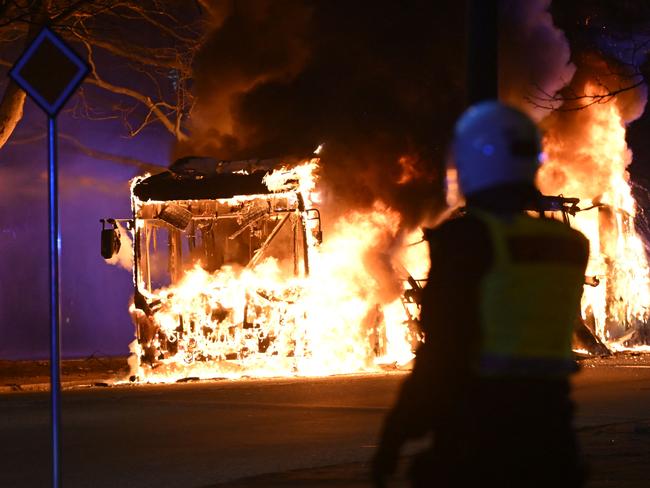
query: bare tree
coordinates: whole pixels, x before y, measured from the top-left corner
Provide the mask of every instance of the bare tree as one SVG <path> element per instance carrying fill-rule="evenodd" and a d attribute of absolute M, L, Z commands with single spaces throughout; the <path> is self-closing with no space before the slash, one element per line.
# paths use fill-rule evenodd
<path fill-rule="evenodd" d="M 600 66 L 593 70 L 591 78 L 592 85 L 590 90 L 586 91 L 582 85 L 578 90 L 573 84 L 569 84 L 563 89 L 556 93 L 549 93 L 538 85 L 534 85 L 534 92 L 524 98 L 535 107 L 548 110 L 569 111 L 581 110 L 593 105 L 608 103 L 621 94 L 638 88 L 647 84 L 647 74 L 648 62 L 644 61 L 650 53 L 650 40 L 642 42 L 635 42 L 634 47 L 630 49 L 629 60 L 619 59 L 614 59 L 600 50 L 594 50 L 591 54 L 600 58 Z"/>
<path fill-rule="evenodd" d="M 558 93 L 548 93 L 538 86 L 533 87 L 532 93 L 527 97 L 527 101 L 537 107 L 551 110 L 568 111 L 580 110 L 596 104 L 605 104 L 618 96 L 647 84 L 650 74 L 650 3 L 631 0 L 622 0 L 615 2 L 604 0 L 572 0 L 564 2 L 553 2 L 550 7 L 555 22 L 564 32 L 570 43 L 573 62 L 589 74 L 591 84 L 588 91 L 584 88 L 584 80 L 566 80 L 567 86 Z"/>
<path fill-rule="evenodd" d="M 554 94 L 548 92 L 539 86 L 535 86 L 536 92 L 525 97 L 526 101 L 535 107 L 551 111 L 575 111 L 584 109 L 596 104 L 602 104 L 610 102 L 618 96 L 625 92 L 630 91 L 647 84 L 644 76 L 640 73 L 632 75 L 625 75 L 625 81 L 621 80 L 613 84 L 604 82 L 597 76 L 593 77 L 598 87 L 595 91 L 577 91 L 573 86 L 569 85 L 562 90 Z"/>
<path fill-rule="evenodd" d="M 72 114 L 90 119 L 120 118 L 130 135 L 135 136 L 147 125 L 159 123 L 177 140 L 181 141 L 187 138 L 184 126 L 193 104 L 190 86 L 192 64 L 206 31 L 207 21 L 200 2 L 175 0 L 0 0 L 0 66 L 8 70 L 20 54 L 44 25 L 48 25 L 74 46 L 80 54 L 85 55 L 91 70 L 71 108 Z M 0 148 L 8 141 L 22 117 L 26 94 L 15 84 L 7 79 L 0 101 Z"/>

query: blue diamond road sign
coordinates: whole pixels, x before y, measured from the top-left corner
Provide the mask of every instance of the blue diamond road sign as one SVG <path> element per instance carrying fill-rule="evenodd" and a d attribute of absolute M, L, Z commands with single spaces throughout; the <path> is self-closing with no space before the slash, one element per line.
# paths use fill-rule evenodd
<path fill-rule="evenodd" d="M 89 71 L 87 64 L 57 35 L 49 27 L 44 27 L 11 69 L 8 75 L 51 117 L 55 117 L 59 111 L 77 88 Z"/>

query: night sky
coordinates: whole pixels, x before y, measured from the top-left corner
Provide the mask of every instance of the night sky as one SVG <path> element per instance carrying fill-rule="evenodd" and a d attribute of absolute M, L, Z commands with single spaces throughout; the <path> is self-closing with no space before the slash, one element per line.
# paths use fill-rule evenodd
<path fill-rule="evenodd" d="M 99 253 L 100 217 L 130 217 L 128 180 L 146 168 L 167 166 L 177 157 L 194 154 L 226 159 L 297 157 L 308 154 L 324 141 L 323 179 L 328 184 L 330 203 L 325 223 L 343 209 L 368 207 L 378 197 L 402 213 L 405 227 L 413 227 L 440 205 L 443 170 L 452 123 L 465 106 L 465 10 L 463 2 L 406 1 L 402 2 L 274 1 L 253 0 L 240 2 L 162 1 L 171 16 L 160 16 L 162 27 L 185 26 L 172 31 L 153 27 L 128 12 L 100 10 L 85 27 L 92 42 L 98 71 L 105 80 L 175 104 L 179 112 L 166 111 L 171 120 L 180 112 L 182 137 L 156 120 L 137 131 L 148 110 L 128 96 L 119 96 L 86 82 L 58 119 L 63 138 L 60 144 L 60 187 L 63 352 L 67 357 L 126 354 L 134 332 L 127 309 L 132 289 L 130 272 L 105 264 Z M 48 344 L 47 295 L 47 211 L 45 115 L 28 99 L 22 119 L 0 155 L 0 358 L 46 357 Z M 554 2 L 553 14 L 569 41 L 572 57 L 595 46 L 606 52 L 594 25 L 608 25 L 625 37 L 643 40 L 650 32 L 650 12 L 638 2 L 616 2 L 617 11 L 607 8 L 607 1 Z M 529 77 L 542 78 L 550 73 L 543 55 L 548 32 L 530 36 L 522 22 L 525 12 L 506 17 L 504 30 L 519 37 L 505 47 L 503 72 L 526 73 L 516 80 L 523 93 L 530 89 Z M 650 205 L 643 186 L 650 182 L 650 148 L 647 141 L 648 117 L 642 117 L 631 126 L 628 139 L 636 155 L 632 170 L 642 205 Z M 22 37 L 13 40 L 11 23 L 0 23 L 0 94 L 7 87 L 6 73 L 24 47 L 26 27 L 17 20 Z M 142 66 L 111 48 L 110 44 L 138 53 L 161 55 L 159 66 Z M 406 185 L 396 185 L 401 169 L 396 160 L 407 155 L 420 176 Z M 79 25 L 68 18 L 53 26 L 68 40 Z M 187 56 L 178 68 L 165 57 L 173 49 Z M 533 8 L 543 8 L 549 1 L 526 2 Z M 71 44 L 82 54 L 87 47 L 76 41 Z M 179 85 L 188 93 L 179 101 Z M 83 150 L 68 137 L 81 141 Z"/>

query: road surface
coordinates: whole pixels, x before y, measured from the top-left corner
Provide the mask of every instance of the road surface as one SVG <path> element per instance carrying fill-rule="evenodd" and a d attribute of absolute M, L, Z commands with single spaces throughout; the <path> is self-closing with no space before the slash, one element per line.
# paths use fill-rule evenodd
<path fill-rule="evenodd" d="M 225 381 L 177 384 L 67 389 L 63 396 L 64 450 L 64 484 L 66 488 L 107 487 L 208 488 L 224 482 L 228 486 L 272 486 L 258 475 L 325 466 L 348 465 L 358 478 L 373 451 L 381 422 L 394 398 L 404 373 L 364 376 L 356 375 L 325 378 Z M 575 380 L 575 398 L 578 406 L 577 425 L 587 435 L 588 455 L 598 464 L 619 460 L 604 473 L 596 471 L 598 478 L 593 486 L 630 487 L 647 486 L 650 472 L 650 361 L 647 357 L 631 358 L 587 363 Z M 0 393 L 0 487 L 44 487 L 49 485 L 49 408 L 47 392 Z M 335 476 L 346 476 L 345 469 Z M 308 486 L 299 482 L 290 486 Z M 250 481 L 232 481 L 244 478 Z"/>

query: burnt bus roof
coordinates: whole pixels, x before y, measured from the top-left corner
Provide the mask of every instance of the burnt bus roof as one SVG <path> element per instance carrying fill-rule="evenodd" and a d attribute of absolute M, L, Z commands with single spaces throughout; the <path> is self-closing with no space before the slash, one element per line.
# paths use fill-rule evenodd
<path fill-rule="evenodd" d="M 136 197 L 142 201 L 152 201 L 222 199 L 231 198 L 238 195 L 247 195 L 270 194 L 269 190 L 262 181 L 264 175 L 278 163 L 278 159 L 231 161 L 199 156 L 188 156 L 177 160 L 165 171 L 142 180 L 134 187 L 133 192 Z"/>
<path fill-rule="evenodd" d="M 142 201 L 151 201 L 225 199 L 240 195 L 254 195 L 271 193 L 262 181 L 266 171 L 255 171 L 249 174 L 224 172 L 211 174 L 179 173 L 172 171 L 166 171 L 146 178 L 138 183 L 133 187 L 133 194 Z"/>

